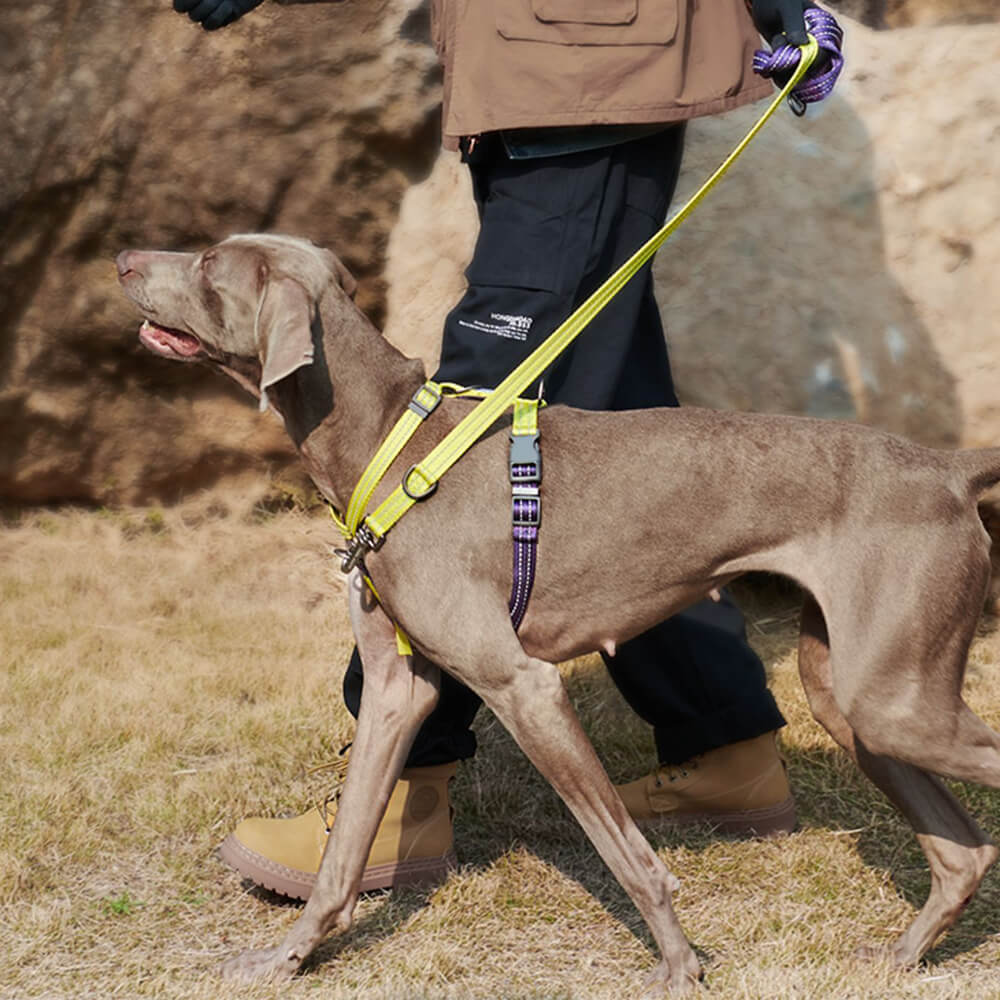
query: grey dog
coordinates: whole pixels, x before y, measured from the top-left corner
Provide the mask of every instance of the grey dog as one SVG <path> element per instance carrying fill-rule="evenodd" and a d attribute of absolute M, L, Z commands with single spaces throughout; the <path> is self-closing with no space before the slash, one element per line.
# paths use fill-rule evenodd
<path fill-rule="evenodd" d="M 795 579 L 805 590 L 798 668 L 813 714 L 911 823 L 931 867 L 931 890 L 922 910 L 889 950 L 898 964 L 912 965 L 959 916 L 999 852 L 935 774 L 1000 788 L 1000 739 L 961 699 L 968 650 L 988 587 L 990 543 L 977 512 L 977 496 L 1000 479 L 1000 448 L 946 453 L 853 424 L 687 408 L 597 414 L 557 406 L 542 411 L 545 513 L 534 593 L 519 634 L 513 632 L 507 606 L 512 558 L 506 434 L 498 425 L 445 476 L 434 498 L 413 508 L 366 563 L 382 601 L 375 604 L 355 573 L 349 581 L 352 621 L 365 664 L 365 686 L 348 777 L 313 895 L 279 946 L 241 954 L 225 964 L 223 973 L 237 978 L 290 977 L 327 933 L 348 929 L 369 848 L 417 728 L 436 702 L 440 666 L 480 695 L 567 804 L 647 922 L 661 953 L 648 995 L 690 991 L 702 972 L 671 906 L 674 879 L 631 820 L 571 709 L 555 662 L 630 639 L 747 571 L 770 571 Z M 353 303 L 354 280 L 333 254 L 291 236 L 233 236 L 202 253 L 124 251 L 117 260 L 120 283 L 145 317 L 140 340 L 164 358 L 211 363 L 277 410 L 318 488 L 342 512 L 365 465 L 425 377 L 419 364 L 390 347 Z M 408 445 L 375 496 L 375 503 L 470 410 L 466 400 L 445 401 Z M 412 638 L 415 654 L 401 658 L 394 643 L 394 621 Z"/>

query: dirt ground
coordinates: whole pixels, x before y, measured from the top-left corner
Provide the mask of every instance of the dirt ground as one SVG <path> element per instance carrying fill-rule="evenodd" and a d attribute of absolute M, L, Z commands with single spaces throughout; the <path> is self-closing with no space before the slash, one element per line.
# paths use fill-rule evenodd
<path fill-rule="evenodd" d="M 439 889 L 369 895 L 358 906 L 356 924 L 344 938 L 327 942 L 303 974 L 284 987 L 224 985 L 215 974 L 220 961 L 242 947 L 270 943 L 297 917 L 298 906 L 246 885 L 216 857 L 216 846 L 243 816 L 296 814 L 324 796 L 328 779 L 306 770 L 331 758 L 352 733 L 338 688 L 350 641 L 340 576 L 327 551 L 337 538 L 323 515 L 207 496 L 171 510 L 7 512 L 0 538 L 0 998 L 130 997 L 541 998 L 636 997 L 657 957 L 641 920 L 560 803 L 487 711 L 476 720 L 481 752 L 460 768 L 453 795 L 460 869 Z M 928 889 L 927 869 L 910 831 L 810 719 L 795 671 L 796 595 L 790 588 L 759 582 L 738 592 L 788 725 L 780 739 L 799 807 L 800 829 L 789 837 L 763 842 L 730 840 L 703 829 L 653 839 L 656 849 L 682 881 L 676 908 L 707 969 L 708 996 L 719 998 L 1000 998 L 1000 878 L 993 872 L 955 930 L 912 972 L 855 960 L 852 950 L 864 941 L 888 942 L 908 921 Z M 596 657 L 562 667 L 571 696 L 614 781 L 639 776 L 654 763 L 650 734 L 621 701 Z M 995 727 L 1000 727 L 1000 668 L 994 623 L 984 621 L 970 657 L 966 698 Z M 959 791 L 985 829 L 1000 833 L 1000 793 L 968 786 Z"/>

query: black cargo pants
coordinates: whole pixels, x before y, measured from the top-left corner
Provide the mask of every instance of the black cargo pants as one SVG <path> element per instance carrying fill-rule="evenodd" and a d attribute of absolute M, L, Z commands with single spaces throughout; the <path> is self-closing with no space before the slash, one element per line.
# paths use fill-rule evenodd
<path fill-rule="evenodd" d="M 588 295 L 662 225 L 679 172 L 683 143 L 683 125 L 630 141 L 596 150 L 521 160 L 508 159 L 497 136 L 489 136 L 469 161 L 482 228 L 467 274 L 469 288 L 446 321 L 438 380 L 488 387 L 496 385 Z M 612 678 L 631 707 L 653 727 L 660 763 L 679 763 L 700 753 L 779 728 L 785 723 L 766 685 L 763 665 L 746 642 L 742 615 L 725 594 L 721 603 L 703 601 L 623 645 L 605 661 Z M 544 378 L 546 400 L 588 409 L 615 410 L 677 405 L 662 327 L 648 266 L 621 291 Z M 417 735 L 407 766 L 427 766 L 472 756 L 476 745 L 470 725 L 481 702 L 473 692 L 444 674 L 440 701 Z M 361 661 L 355 649 L 343 684 L 346 704 L 357 715 L 363 678 Z M 613 539 L 595 539 L 594 544 L 613 554 Z M 641 440 L 621 445 L 642 450 Z"/>

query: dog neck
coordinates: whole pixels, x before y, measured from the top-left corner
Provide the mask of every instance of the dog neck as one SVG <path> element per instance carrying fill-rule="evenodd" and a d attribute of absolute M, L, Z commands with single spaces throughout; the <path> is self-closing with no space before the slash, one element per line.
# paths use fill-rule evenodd
<path fill-rule="evenodd" d="M 330 502 L 343 512 L 358 479 L 425 377 L 421 362 L 408 358 L 387 342 L 364 314 L 338 289 L 328 290 L 317 307 L 312 324 L 314 356 L 312 364 L 304 366 L 269 389 L 269 399 L 281 417 L 311 477 Z"/>

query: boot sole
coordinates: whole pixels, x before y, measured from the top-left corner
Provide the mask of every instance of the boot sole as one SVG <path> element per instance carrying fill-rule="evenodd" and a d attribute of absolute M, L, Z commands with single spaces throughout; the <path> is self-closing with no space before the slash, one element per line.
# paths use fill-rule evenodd
<path fill-rule="evenodd" d="M 275 862 L 249 849 L 230 834 L 219 848 L 221 859 L 252 882 L 281 895 L 303 901 L 308 899 L 316 882 L 316 873 L 305 872 Z M 457 857 L 452 849 L 442 856 L 401 861 L 365 867 L 359 891 L 364 892 L 400 887 L 425 887 L 442 883 L 457 866 Z"/>
<path fill-rule="evenodd" d="M 796 812 L 794 799 L 789 797 L 783 801 L 772 806 L 732 812 L 674 813 L 665 813 L 649 818 L 636 818 L 636 823 L 641 829 L 650 831 L 667 830 L 697 825 L 709 826 L 715 831 L 726 834 L 753 836 L 764 838 L 792 833 L 796 826 Z"/>

